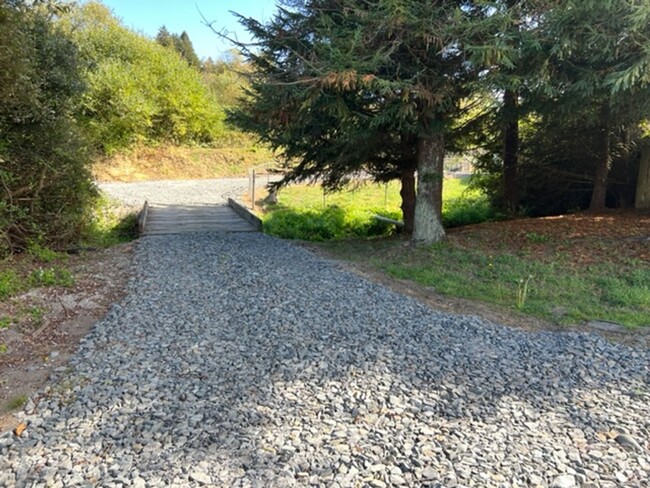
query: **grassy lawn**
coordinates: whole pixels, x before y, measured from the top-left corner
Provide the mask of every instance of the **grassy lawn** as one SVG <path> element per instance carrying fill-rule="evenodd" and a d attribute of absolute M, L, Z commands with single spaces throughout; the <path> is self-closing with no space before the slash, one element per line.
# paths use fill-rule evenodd
<path fill-rule="evenodd" d="M 401 239 L 331 242 L 320 244 L 337 258 L 365 263 L 396 278 L 410 280 L 432 288 L 440 294 L 482 301 L 513 309 L 561 324 L 573 324 L 588 320 L 611 321 L 628 326 L 650 326 L 650 263 L 648 246 L 642 239 L 634 240 L 643 231 L 641 227 L 650 224 L 650 217 L 645 216 L 645 224 L 637 225 L 640 216 L 627 217 L 617 223 L 617 216 L 610 216 L 612 226 L 618 226 L 619 235 L 607 236 L 606 226 L 595 217 L 568 216 L 563 222 L 544 219 L 524 219 L 520 221 L 498 222 L 467 227 L 451 233 L 446 241 L 430 247 L 414 248 Z M 569 228 L 574 228 L 576 237 L 570 237 Z"/>
<path fill-rule="evenodd" d="M 393 230 L 391 225 L 376 221 L 373 216 L 377 214 L 401 221 L 399 182 L 392 182 L 388 184 L 365 184 L 354 186 L 337 193 L 325 194 L 319 185 L 295 185 L 282 189 L 278 195 L 278 204 L 263 207 L 263 220 L 266 233 L 289 239 L 324 240 L 352 237 L 371 237 L 387 235 Z M 444 183 L 443 223 L 449 227 L 485 221 L 493 217 L 487 200 L 479 191 L 468 188 L 468 179 L 448 178 Z"/>

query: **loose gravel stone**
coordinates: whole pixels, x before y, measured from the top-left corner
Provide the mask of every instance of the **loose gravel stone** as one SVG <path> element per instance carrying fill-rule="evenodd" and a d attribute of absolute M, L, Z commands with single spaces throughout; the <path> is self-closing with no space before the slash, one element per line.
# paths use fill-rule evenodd
<path fill-rule="evenodd" d="M 284 487 L 307 486 L 430 486 L 449 487 L 572 486 L 576 485 L 650 487 L 650 460 L 647 443 L 650 433 L 650 352 L 608 343 L 594 334 L 525 332 L 490 324 L 475 317 L 443 314 L 349 273 L 303 249 L 260 234 L 213 234 L 143 237 L 136 247 L 137 274 L 124 301 L 114 306 L 85 339 L 69 367 L 60 371 L 50 390 L 33 399 L 33 411 L 21 415 L 28 427 L 20 438 L 9 434 L 0 439 L 0 486 L 183 486 Z M 627 449 L 609 433 L 624 431 L 640 448 Z"/>
<path fill-rule="evenodd" d="M 121 201 L 129 206 L 142 206 L 146 200 L 152 203 L 179 204 L 219 204 L 227 202 L 228 197 L 239 199 L 247 191 L 249 183 L 248 178 L 228 178 L 226 179 L 182 180 L 171 180 L 149 181 L 126 183 L 99 183 L 99 188 L 113 198 Z M 258 185 L 263 186 L 266 182 L 266 178 L 258 179 Z"/>

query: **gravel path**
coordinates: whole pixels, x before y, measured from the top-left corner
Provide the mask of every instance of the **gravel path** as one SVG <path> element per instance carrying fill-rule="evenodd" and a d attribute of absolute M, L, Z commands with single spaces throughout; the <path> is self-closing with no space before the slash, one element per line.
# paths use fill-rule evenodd
<path fill-rule="evenodd" d="M 249 182 L 247 178 L 231 178 L 227 179 L 175 180 L 146 181 L 129 183 L 101 183 L 97 185 L 111 197 L 122 201 L 128 206 L 142 206 L 147 199 L 150 203 L 183 204 L 195 204 L 226 203 L 228 197 L 240 197 L 247 190 Z M 266 183 L 266 178 L 257 181 L 260 186 Z"/>
<path fill-rule="evenodd" d="M 258 234 L 187 234 L 140 239 L 136 254 L 137 273 L 127 298 L 98 323 L 82 344 L 70 367 L 60 370 L 53 384 L 27 405 L 22 419 L 28 426 L 20 438 L 10 433 L 0 438 L 0 486 L 288 487 L 297 486 L 366 487 L 408 486 L 423 487 L 650 487 L 650 352 L 611 344 L 594 335 L 527 333 L 486 323 L 478 318 L 440 314 L 415 301 L 343 271 L 299 247 Z M 135 207 L 147 199 L 159 203 L 219 203 L 246 190 L 246 179 L 102 184 L 107 193 Z"/>
<path fill-rule="evenodd" d="M 136 253 L 137 275 L 124 302 L 115 306 L 84 341 L 69 370 L 61 371 L 59 382 L 27 407 L 24 419 L 29 426 L 19 439 L 10 434 L 0 438 L 0 486 L 147 486 L 288 487 L 297 486 L 368 487 L 404 486 L 475 487 L 650 487 L 650 423 L 649 352 L 610 344 L 593 335 L 530 333 L 495 326 L 475 318 L 438 314 L 417 302 L 348 273 L 300 248 L 260 234 L 188 234 L 141 239 Z"/>

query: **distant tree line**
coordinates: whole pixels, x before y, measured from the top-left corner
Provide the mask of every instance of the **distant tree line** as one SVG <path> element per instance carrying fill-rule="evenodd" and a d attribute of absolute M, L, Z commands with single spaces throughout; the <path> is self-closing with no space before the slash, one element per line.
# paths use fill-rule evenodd
<path fill-rule="evenodd" d="M 417 242 L 434 242 L 445 236 L 440 220 L 444 153 L 472 150 L 479 154 L 480 184 L 487 189 L 495 205 L 513 216 L 522 210 L 539 215 L 579 208 L 601 211 L 607 206 L 650 206 L 650 158 L 644 126 L 650 115 L 650 3 L 631 0 L 568 0 L 564 2 L 503 0 L 388 0 L 376 3 L 359 0 L 285 0 L 272 20 L 264 24 L 250 18 L 239 18 L 255 39 L 251 47 L 238 43 L 252 67 L 248 96 L 229 117 L 242 128 L 253 132 L 286 155 L 286 176 L 280 185 L 318 175 L 331 190 L 343 185 L 354 171 L 364 170 L 380 181 L 397 178 L 402 181 L 402 208 L 406 227 Z"/>

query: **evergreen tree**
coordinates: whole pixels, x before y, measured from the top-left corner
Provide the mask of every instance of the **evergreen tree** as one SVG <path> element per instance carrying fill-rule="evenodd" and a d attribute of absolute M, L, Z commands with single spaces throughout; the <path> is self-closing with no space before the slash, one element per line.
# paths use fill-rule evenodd
<path fill-rule="evenodd" d="M 157 43 L 165 47 L 174 49 L 189 65 L 197 69 L 201 69 L 201 63 L 193 47 L 193 45 L 186 31 L 184 31 L 179 35 L 170 33 L 164 25 L 160 27 L 155 39 Z"/>
<path fill-rule="evenodd" d="M 155 39 L 157 43 L 165 47 L 174 47 L 174 43 L 173 36 L 164 25 L 160 27 Z"/>
<path fill-rule="evenodd" d="M 183 31 L 179 37 L 180 45 L 180 53 L 183 58 L 187 61 L 189 65 L 195 68 L 200 69 L 201 67 L 201 63 L 193 47 L 193 45 L 186 31 Z"/>
<path fill-rule="evenodd" d="M 593 190 L 589 210 L 598 211 L 605 208 L 608 188 L 608 176 L 612 168 L 613 144 L 616 131 L 620 128 L 632 129 L 650 114 L 650 99 L 647 88 L 650 84 L 649 68 L 650 64 L 650 6 L 645 2 L 636 2 L 629 0 L 610 0 L 603 2 L 592 0 L 571 0 L 565 7 L 553 9 L 545 33 L 548 39 L 554 40 L 549 47 L 549 55 L 557 101 L 555 109 L 569 111 L 585 107 L 591 108 L 583 122 L 597 134 L 597 151 L 594 158 L 592 172 Z"/>
<path fill-rule="evenodd" d="M 282 149 L 288 161 L 298 161 L 285 176 L 283 183 L 317 176 L 323 179 L 327 188 L 334 188 L 345 182 L 352 171 L 367 170 L 379 180 L 402 176 L 403 211 L 407 226 L 413 221 L 413 241 L 425 243 L 434 242 L 445 236 L 440 219 L 445 138 L 460 110 L 460 100 L 467 95 L 468 81 L 475 73 L 466 62 L 459 37 L 460 29 L 473 12 L 460 1 L 421 2 L 394 0 L 371 6 L 364 1 L 342 0 L 305 0 L 281 9 L 270 23 L 263 25 L 253 19 L 239 18 L 255 38 L 259 51 L 248 50 L 240 44 L 255 71 L 248 100 L 232 117 L 242 128 L 256 132 L 274 147 Z M 413 172 L 417 168 L 418 179 L 415 208 L 412 212 Z"/>

